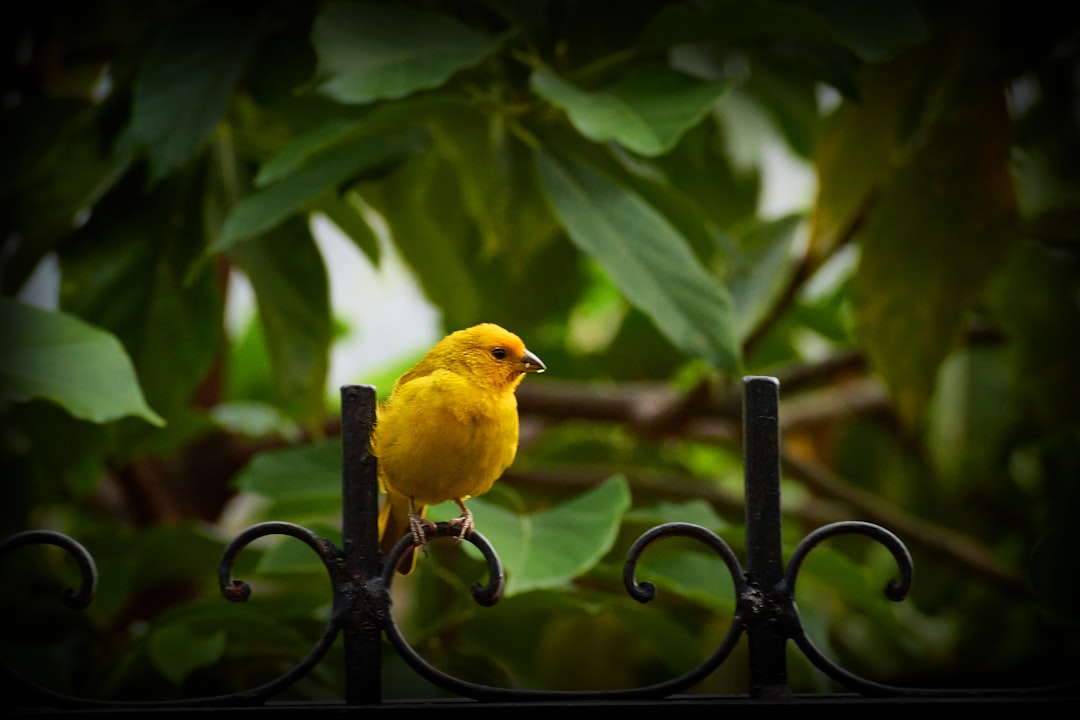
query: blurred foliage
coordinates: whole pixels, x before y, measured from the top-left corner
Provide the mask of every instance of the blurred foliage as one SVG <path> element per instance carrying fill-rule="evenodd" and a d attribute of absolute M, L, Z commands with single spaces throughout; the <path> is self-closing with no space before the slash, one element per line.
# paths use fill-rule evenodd
<path fill-rule="evenodd" d="M 329 218 L 376 267 L 393 248 L 450 330 L 488 320 L 515 330 L 551 369 L 521 386 L 522 452 L 506 478 L 471 508 L 508 567 L 507 597 L 491 609 L 474 604 L 467 588 L 485 572 L 469 546 L 435 542 L 415 573 L 394 583 L 394 613 L 412 643 L 439 668 L 476 682 L 548 689 L 609 689 L 654 683 L 697 666 L 726 634 L 735 602 L 724 562 L 688 541 L 667 540 L 647 552 L 638 571 L 661 591 L 644 607 L 621 590 L 622 561 L 632 540 L 661 521 L 696 521 L 743 551 L 739 376 L 770 373 L 783 382 L 785 552 L 822 522 L 865 518 L 892 528 L 913 550 L 916 582 L 905 603 L 887 603 L 880 590 L 895 571 L 887 551 L 864 539 L 837 539 L 810 554 L 799 577 L 798 608 L 814 643 L 854 673 L 896 684 L 1001 687 L 1059 680 L 1077 660 L 1077 511 L 1080 501 L 1080 117 L 1080 30 L 1071 3 L 777 0 L 593 3 L 568 0 L 437 2 L 19 2 L 5 3 L 0 282 L 3 475 L 0 538 L 32 527 L 64 531 L 87 546 L 101 571 L 97 598 L 83 614 L 63 609 L 58 591 L 76 577 L 58 550 L 25 548 L 2 559 L 0 658 L 59 692 L 87 697 L 165 699 L 240 691 L 268 681 L 297 663 L 322 633 L 331 599 L 325 571 L 308 549 L 288 538 L 246 549 L 235 572 L 255 589 L 244 607 L 220 599 L 214 570 L 225 544 L 243 527 L 263 519 L 293 521 L 340 543 L 340 425 L 327 360 L 342 331 L 312 217 Z M 777 153 L 814 172 L 816 193 L 775 214 L 766 203 Z M 287 698 L 341 698 L 344 666 L 339 645 Z M 384 688 L 388 698 L 438 694 L 386 649 Z M 18 298 L 43 262 L 60 274 L 56 308 L 33 308 Z M 224 313 L 237 276 L 251 283 L 257 311 L 250 327 L 230 332 Z M 696 691 L 746 693 L 745 644 Z M 830 690 L 832 683 L 792 650 L 788 670 L 795 691 Z M 403 358 L 370 378 L 383 394 L 411 358 Z"/>

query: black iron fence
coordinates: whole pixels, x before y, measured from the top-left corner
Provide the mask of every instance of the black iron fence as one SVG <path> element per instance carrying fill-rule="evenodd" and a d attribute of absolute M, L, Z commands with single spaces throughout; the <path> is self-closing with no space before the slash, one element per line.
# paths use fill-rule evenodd
<path fill-rule="evenodd" d="M 321 637 L 302 661 L 272 681 L 240 693 L 160 702 L 112 702 L 78 698 L 58 693 L 24 677 L 0 658 L 0 679 L 32 699 L 32 706 L 18 708 L 20 713 L 70 717 L 158 710 L 176 716 L 222 708 L 284 713 L 417 708 L 417 702 L 387 701 L 382 696 L 382 635 L 420 677 L 458 697 L 422 703 L 443 713 L 494 713 L 513 708 L 579 709 L 613 711 L 652 707 L 690 715 L 724 706 L 840 708 L 882 704 L 927 704 L 1038 703 L 1044 707 L 1071 706 L 1080 698 L 1080 679 L 1039 687 L 951 689 L 904 687 L 879 683 L 846 670 L 822 654 L 804 630 L 794 598 L 800 567 L 809 553 L 824 540 L 839 535 L 861 535 L 886 547 L 896 562 L 896 573 L 883 590 L 889 601 L 902 601 L 912 585 L 912 559 L 903 542 L 886 528 L 868 522 L 844 521 L 820 527 L 801 540 L 784 566 L 781 543 L 779 382 L 773 377 L 744 377 L 743 429 L 745 473 L 746 567 L 721 536 L 699 525 L 675 522 L 656 526 L 640 536 L 628 551 L 622 579 L 631 598 L 645 604 L 653 599 L 656 587 L 636 576 L 637 563 L 649 546 L 668 537 L 686 537 L 700 542 L 721 558 L 733 578 L 735 610 L 729 630 L 708 659 L 680 676 L 650 686 L 608 691 L 545 691 L 484 685 L 459 679 L 435 667 L 408 643 L 391 613 L 390 591 L 399 558 L 416 543 L 410 534 L 403 537 L 386 558 L 379 554 L 377 539 L 378 488 L 376 459 L 370 454 L 368 440 L 375 418 L 375 389 L 369 386 L 342 387 L 343 453 L 343 546 L 339 547 L 300 525 L 267 521 L 246 529 L 227 546 L 219 566 L 220 589 L 225 599 L 241 603 L 252 593 L 247 583 L 232 576 L 235 559 L 248 544 L 269 534 L 296 537 L 314 551 L 328 572 L 333 592 L 332 611 Z M 274 699 L 317 666 L 340 635 L 344 643 L 344 703 L 280 703 Z M 63 601 L 76 611 L 89 606 L 98 580 L 93 557 L 72 537 L 49 531 L 27 531 L 0 542 L 0 556 L 29 545 L 46 544 L 62 548 L 77 561 L 82 584 L 66 591 Z M 750 684 L 744 696 L 711 696 L 683 694 L 720 667 L 745 634 L 747 642 Z M 841 694 L 793 695 L 787 681 L 786 649 L 792 641 L 813 665 L 849 691 Z M 496 551 L 479 531 L 466 538 L 485 557 L 488 584 L 472 586 L 473 598 L 482 605 L 493 605 L 501 599 L 505 574 Z M 458 530 L 443 522 L 428 530 L 427 540 L 457 535 Z"/>

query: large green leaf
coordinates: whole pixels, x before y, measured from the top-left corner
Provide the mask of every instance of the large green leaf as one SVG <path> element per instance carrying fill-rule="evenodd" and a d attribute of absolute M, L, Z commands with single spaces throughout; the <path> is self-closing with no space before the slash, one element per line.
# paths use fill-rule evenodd
<path fill-rule="evenodd" d="M 180 685 L 190 673 L 202 667 L 213 665 L 225 655 L 226 639 L 225 631 L 221 629 L 205 634 L 194 633 L 190 627 L 177 624 L 171 624 L 155 630 L 148 638 L 148 653 L 151 660 L 160 672 L 176 685 Z"/>
<path fill-rule="evenodd" d="M 672 542 L 668 548 L 661 544 L 649 548 L 639 562 L 636 575 L 639 580 L 652 582 L 663 592 L 672 592 L 696 602 L 717 612 L 732 613 L 736 602 L 731 574 L 723 560 L 716 555 L 687 550 L 684 544 Z"/>
<path fill-rule="evenodd" d="M 312 30 L 312 41 L 319 58 L 319 76 L 326 79 L 319 85 L 322 92 L 343 103 L 365 103 L 380 99 L 399 98 L 421 90 L 440 86 L 458 71 L 476 65 L 501 45 L 502 38 L 482 34 L 445 15 L 389 4 L 350 3 L 325 5 L 316 18 Z"/>
<path fill-rule="evenodd" d="M 717 115 L 713 114 L 683 134 L 673 150 L 650 161 L 664 173 L 672 186 L 677 188 L 697 205 L 707 218 L 719 228 L 726 228 L 739 221 L 754 217 L 758 204 L 760 173 L 755 162 L 750 168 L 737 167 L 727 145 L 736 141 L 730 138 L 735 134 L 722 127 Z"/>
<path fill-rule="evenodd" d="M 5 244 L 6 255 L 1 270 L 3 291 L 10 294 L 19 289 L 58 240 L 71 232 L 77 215 L 92 207 L 126 172 L 135 153 L 135 144 L 126 132 L 111 145 L 107 122 L 109 108 L 100 106 L 84 109 L 75 104 L 38 100 L 23 103 L 7 111 L 2 134 L 6 170 L 0 193 L 0 229 L 6 239 L 17 235 L 19 242 Z"/>
<path fill-rule="evenodd" d="M 731 296 L 718 280 L 709 274 L 694 255 L 683 236 L 661 215 L 638 195 L 614 183 L 603 175 L 575 161 L 541 153 L 538 157 L 538 168 L 545 191 L 572 240 L 586 253 L 598 261 L 625 297 L 650 317 L 658 329 L 675 345 L 693 356 L 703 358 L 721 370 L 735 374 L 741 365 L 740 351 L 736 338 Z"/>
<path fill-rule="evenodd" d="M 306 223 L 295 217 L 273 231 L 231 249 L 229 255 L 250 281 L 256 296 L 258 311 L 279 397 L 300 421 L 317 423 L 323 409 L 331 332 L 331 322 L 328 280 L 322 257 Z"/>
<path fill-rule="evenodd" d="M 373 131 L 361 121 L 349 131 L 337 134 L 335 138 L 340 141 L 323 145 L 294 171 L 243 199 L 230 214 L 214 247 L 216 251 L 225 250 L 248 238 L 273 229 L 290 216 L 304 209 L 327 191 L 362 173 L 396 161 L 412 153 L 426 142 L 426 131 L 416 126 L 385 128 L 376 125 Z M 276 177 L 285 172 L 278 167 L 269 176 Z M 295 153 L 288 148 L 285 153 Z"/>
<path fill-rule="evenodd" d="M 374 266 L 378 266 L 381 252 L 378 237 L 365 216 L 360 196 L 350 190 L 342 196 L 332 190 L 323 194 L 316 202 L 315 206 L 321 212 L 340 230 L 349 238 Z"/>
<path fill-rule="evenodd" d="M 725 252 L 717 225 L 711 221 L 709 213 L 694 201 L 686 185 L 675 181 L 657 170 L 656 164 L 663 158 L 643 159 L 614 143 L 598 144 L 587 139 L 570 128 L 544 128 L 542 133 L 538 132 L 542 144 L 554 156 L 573 159 L 580 164 L 590 167 L 638 197 L 662 216 L 685 240 L 697 258 L 709 268 L 716 260 L 716 254 Z"/>
<path fill-rule="evenodd" d="M 284 149 L 262 164 L 254 180 L 255 187 L 265 187 L 283 179 L 308 163 L 312 158 L 355 136 L 358 128 L 358 119 L 333 117 L 327 119 L 297 136 Z"/>
<path fill-rule="evenodd" d="M 796 258 L 792 250 L 796 239 L 796 232 L 804 219 L 798 215 L 791 215 L 776 220 L 754 224 L 740 239 L 740 253 L 730 271 L 728 283 L 736 304 L 737 329 L 739 337 L 745 340 L 766 316 L 778 300 L 795 270 Z"/>
<path fill-rule="evenodd" d="M 442 310 L 447 326 L 464 327 L 476 323 L 481 305 L 481 295 L 473 275 L 473 261 L 478 250 L 472 242 L 477 229 L 466 211 L 458 190 L 457 180 L 451 168 L 436 152 L 426 152 L 414 157 L 390 177 L 376 184 L 365 184 L 360 189 L 361 194 L 387 222 L 395 246 L 416 277 L 428 299 Z"/>
<path fill-rule="evenodd" d="M 961 102 L 937 122 L 917 154 L 895 174 L 860 234 L 862 253 L 853 288 L 858 332 L 873 367 L 881 374 L 905 419 L 916 420 L 932 392 L 939 366 L 967 329 L 968 312 L 987 280 L 1004 259 L 1014 235 L 1015 198 L 1008 166 L 1008 116 L 1002 92 L 984 91 Z"/>
<path fill-rule="evenodd" d="M 1003 270 L 988 288 L 989 312 L 1010 340 L 1009 349 L 1013 378 L 1028 429 L 1038 428 L 1055 434 L 1060 428 L 1075 427 L 1080 416 L 1080 383 L 1076 382 L 1076 370 L 1080 365 L 1080 333 L 1064 330 L 1080 327 L 1080 306 L 1075 300 L 1080 294 L 1080 258 L 1049 243 L 1031 240 L 1017 244 Z"/>
<path fill-rule="evenodd" d="M 844 102 L 821 123 L 814 152 L 818 181 L 818 193 L 812 217 L 811 244 L 814 251 L 827 251 L 864 221 L 870 202 L 893 169 L 898 148 L 904 145 L 907 129 L 902 127 L 912 89 L 925 81 L 920 64 L 894 62 L 868 70 L 861 90 L 862 102 Z"/>
<path fill-rule="evenodd" d="M 706 82 L 659 64 L 650 64 L 637 67 L 627 72 L 611 83 L 591 91 L 584 90 L 562 79 L 548 68 L 535 70 L 530 79 L 530 87 L 540 96 L 566 111 L 571 121 L 581 134 L 597 142 L 615 141 L 642 155 L 653 156 L 666 152 L 677 143 L 681 135 L 700 121 L 729 86 L 729 82 Z"/>
<path fill-rule="evenodd" d="M 69 314 L 44 310 L 6 298 L 0 298 L 0 386 L 6 399 L 20 401 L 41 398 L 56 402 L 77 418 L 103 423 L 125 416 L 138 416 L 160 427 L 165 422 L 146 404 L 130 358 L 116 337 Z"/>
<path fill-rule="evenodd" d="M 340 439 L 333 439 L 296 447 L 265 451 L 256 455 L 246 467 L 237 475 L 234 482 L 240 490 L 258 494 L 275 501 L 292 502 L 300 499 L 332 497 L 340 503 L 342 492 L 341 480 L 342 448 Z"/>
<path fill-rule="evenodd" d="M 270 679 L 280 674 L 280 663 L 292 664 L 310 648 L 312 640 L 297 629 L 292 621 L 304 605 L 310 607 L 312 598 L 301 597 L 301 593 L 293 592 L 282 598 L 268 598 L 263 594 L 257 595 L 258 603 L 239 604 L 223 602 L 220 597 L 169 609 L 152 620 L 145 634 L 127 646 L 111 677 L 113 681 L 132 677 L 145 678 L 145 667 L 153 667 L 175 684 L 199 682 L 190 674 L 218 664 L 241 663 L 244 667 L 244 683 L 252 677 Z"/>
<path fill-rule="evenodd" d="M 279 536 L 269 546 L 256 566 L 256 573 L 270 575 L 289 575 L 304 574 L 325 577 L 327 572 L 324 563 L 317 553 L 305 543 L 295 538 Z M 327 513 L 325 507 L 318 507 L 319 513 L 274 515 L 275 519 L 285 519 L 296 523 L 340 548 L 343 544 L 340 530 L 327 522 L 325 518 L 337 518 Z M 340 509 L 340 494 L 336 501 L 336 507 Z"/>
<path fill-rule="evenodd" d="M 481 499 L 468 501 L 478 529 L 495 548 L 507 571 L 506 595 L 513 595 L 536 589 L 562 586 L 592 568 L 611 548 L 617 536 L 623 514 L 630 506 L 629 486 L 624 477 L 615 476 L 581 495 L 549 509 L 530 514 L 520 514 Z"/>
<path fill-rule="evenodd" d="M 186 162 L 198 149 L 224 115 L 233 87 L 245 69 L 255 47 L 255 24 L 242 22 L 225 11 L 199 15 L 171 26 L 149 51 L 135 84 L 132 126 L 134 133 L 145 143 L 153 176 L 160 177 Z"/>
<path fill-rule="evenodd" d="M 187 171 L 168 176 L 145 193 L 142 178 L 134 175 L 110 193 L 60 255 L 62 275 L 61 308 L 114 333 L 124 345 L 136 367 L 147 400 L 169 423 L 169 436 L 181 431 L 180 416 L 191 411 L 191 398 L 212 365 L 219 347 L 222 305 L 220 289 L 213 266 L 197 262 L 206 248 L 201 217 L 201 184 L 196 173 Z M 133 427 L 131 433 L 142 436 L 144 429 Z"/>
<path fill-rule="evenodd" d="M 539 189 L 531 152 L 511 131 L 509 122 L 501 113 L 485 112 L 479 108 L 461 106 L 444 110 L 430 123 L 436 149 L 453 167 L 464 203 L 482 235 L 483 252 L 488 257 L 499 253 L 516 270 L 526 268 L 537 252 L 557 231 L 557 225 Z"/>

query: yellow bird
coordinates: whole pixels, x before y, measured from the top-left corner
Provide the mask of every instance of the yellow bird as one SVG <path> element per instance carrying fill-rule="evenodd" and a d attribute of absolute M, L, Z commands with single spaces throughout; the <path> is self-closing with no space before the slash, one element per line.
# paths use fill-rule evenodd
<path fill-rule="evenodd" d="M 473 531 L 473 516 L 463 501 L 487 492 L 514 460 L 518 448 L 519 422 L 515 390 L 527 372 L 543 372 L 546 368 L 539 358 L 527 350 L 520 337 L 495 324 L 485 323 L 451 333 L 438 342 L 416 365 L 398 378 L 388 399 L 377 407 L 376 425 L 372 434 L 372 453 L 377 457 L 379 482 L 386 496 L 380 512 L 378 526 L 381 550 L 387 554 L 406 532 L 411 532 L 418 546 L 424 547 L 423 518 L 427 507 L 453 499 L 464 514 L 452 522 L 461 526 L 461 538 Z M 402 557 L 397 570 L 407 575 L 415 566 L 415 549 Z"/>

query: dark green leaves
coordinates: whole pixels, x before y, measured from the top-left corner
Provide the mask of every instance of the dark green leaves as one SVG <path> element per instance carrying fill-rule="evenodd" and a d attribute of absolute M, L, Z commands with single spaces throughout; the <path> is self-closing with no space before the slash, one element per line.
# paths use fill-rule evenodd
<path fill-rule="evenodd" d="M 145 143 L 153 177 L 162 177 L 189 160 L 223 116 L 235 83 L 244 71 L 254 48 L 255 40 L 253 24 L 231 18 L 227 12 L 215 12 L 185 21 L 168 29 L 147 55 L 134 89 L 135 94 L 132 127 L 136 136 Z"/>
<path fill-rule="evenodd" d="M 529 513 L 514 512 L 482 499 L 469 501 L 478 528 L 496 549 L 508 571 L 507 595 L 516 594 L 543 588 L 562 586 L 591 569 L 611 548 L 617 536 L 623 513 L 631 505 L 629 487 L 625 477 L 611 477 L 596 487 L 554 507 L 541 511 Z"/>
<path fill-rule="evenodd" d="M 324 142 L 314 143 L 306 137 L 296 141 L 300 148 L 287 148 L 283 156 L 268 164 L 260 179 L 267 183 L 269 179 L 281 178 L 242 200 L 228 217 L 214 249 L 225 250 L 240 241 L 272 229 L 288 217 L 297 213 L 328 191 L 335 191 L 337 187 L 360 173 L 397 160 L 413 152 L 426 141 L 424 131 L 416 127 L 386 130 L 377 126 L 373 131 L 366 125 L 340 126 L 335 122 L 331 128 L 317 131 L 328 135 Z M 294 163 L 296 168 L 286 172 Z"/>
<path fill-rule="evenodd" d="M 970 98 L 935 125 L 925 145 L 893 176 L 862 232 L 862 257 L 854 285 L 860 337 L 873 365 L 881 372 L 903 414 L 910 420 L 916 419 L 933 389 L 939 365 L 960 340 L 968 325 L 968 310 L 1004 257 L 1014 236 L 1015 202 L 1007 164 L 1006 110 L 1003 96 L 991 92 Z"/>
<path fill-rule="evenodd" d="M 331 333 L 328 282 L 323 259 L 305 222 L 295 218 L 261 237 L 233 248 L 229 254 L 248 277 L 256 294 L 259 316 L 268 350 L 279 400 L 299 418 L 314 423 L 322 414 Z"/>
<path fill-rule="evenodd" d="M 0 297 L 0 389 L 6 399 L 20 401 L 41 398 L 58 403 L 75 417 L 101 423 L 129 415 L 138 416 L 158 426 L 165 423 L 145 402 L 130 359 L 116 337 L 67 314 L 47 311 Z"/>
<path fill-rule="evenodd" d="M 61 308 L 117 335 L 135 364 L 149 403 L 173 426 L 180 415 L 190 412 L 190 398 L 213 362 L 220 341 L 221 291 L 210 265 L 197 263 L 205 249 L 205 236 L 198 212 L 202 187 L 191 170 L 164 179 L 147 192 L 139 180 L 126 181 L 111 193 L 61 255 L 62 284 L 60 298 Z"/>
<path fill-rule="evenodd" d="M 718 98 L 730 85 L 725 82 L 705 82 L 662 65 L 647 65 L 632 70 L 606 86 L 590 91 L 583 90 L 562 79 L 550 70 L 542 69 L 533 73 L 529 84 L 535 93 L 567 112 L 571 121 L 581 134 L 597 142 L 616 141 L 631 150 L 647 156 L 659 155 L 671 149 L 682 134 L 701 120 Z"/>
<path fill-rule="evenodd" d="M 346 103 L 364 103 L 376 100 L 400 98 L 417 91 L 440 86 L 459 70 L 475 65 L 499 46 L 501 39 L 480 33 L 444 14 L 430 13 L 402 6 L 354 3 L 326 5 L 316 19 L 312 33 L 312 42 L 319 57 L 319 73 L 324 79 L 319 90 L 337 100 Z"/>
<path fill-rule="evenodd" d="M 739 371 L 740 353 L 735 337 L 732 300 L 726 289 L 704 269 L 683 238 L 668 220 L 634 193 L 594 170 L 573 160 L 546 154 L 538 155 L 538 167 L 544 188 L 560 220 L 574 242 L 586 253 L 598 261 L 627 299 L 651 318 L 659 330 L 677 347 L 731 374 Z"/>

